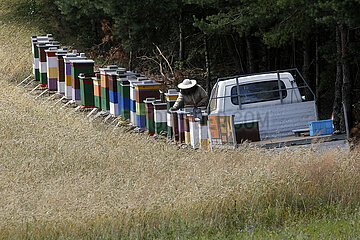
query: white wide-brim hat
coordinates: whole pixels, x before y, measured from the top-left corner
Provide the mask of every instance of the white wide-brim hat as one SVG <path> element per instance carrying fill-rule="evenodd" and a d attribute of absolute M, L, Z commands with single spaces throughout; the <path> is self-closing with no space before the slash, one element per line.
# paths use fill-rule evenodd
<path fill-rule="evenodd" d="M 185 79 L 182 83 L 178 84 L 178 88 L 181 89 L 189 89 L 193 87 L 197 84 L 197 81 L 195 80 Z"/>

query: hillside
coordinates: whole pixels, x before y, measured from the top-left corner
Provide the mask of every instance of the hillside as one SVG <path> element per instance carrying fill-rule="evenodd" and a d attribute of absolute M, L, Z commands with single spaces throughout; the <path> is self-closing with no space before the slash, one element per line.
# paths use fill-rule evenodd
<path fill-rule="evenodd" d="M 80 114 L 74 114 L 67 109 L 60 110 L 44 100 L 36 99 L 21 87 L 16 89 L 15 84 L 31 73 L 31 34 L 44 34 L 43 30 L 37 28 L 35 23 L 9 17 L 11 13 L 10 1 L 1 0 L 0 5 L 0 157 L 0 239 L 57 239 L 182 238 L 294 238 L 299 235 L 305 238 L 345 238 L 359 236 L 360 178 L 359 153 L 330 152 L 317 154 L 313 149 L 293 151 L 286 149 L 281 151 L 263 150 L 244 146 L 236 150 L 210 152 L 199 150 L 180 149 L 175 145 L 145 135 L 132 132 L 124 128 L 107 128 L 98 122 L 91 123 Z"/>

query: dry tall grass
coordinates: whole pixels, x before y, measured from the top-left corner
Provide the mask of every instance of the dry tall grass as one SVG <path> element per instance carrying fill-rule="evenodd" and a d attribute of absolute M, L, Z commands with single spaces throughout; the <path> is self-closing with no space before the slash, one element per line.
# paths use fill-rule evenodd
<path fill-rule="evenodd" d="M 333 151 L 326 153 L 317 153 L 312 150 L 282 151 L 268 151 L 252 148 L 242 148 L 232 151 L 219 151 L 209 152 L 181 149 L 145 135 L 128 132 L 123 129 L 107 129 L 97 123 L 91 124 L 81 116 L 65 110 L 59 110 L 25 93 L 22 88 L 17 88 L 7 80 L 17 80 L 31 71 L 31 53 L 30 36 L 34 28 L 24 27 L 13 22 L 0 22 L 0 71 L 1 75 L 0 106 L 0 238 L 36 239 L 41 238 L 91 238 L 100 237 L 109 238 L 158 236 L 163 232 L 177 236 L 185 234 L 182 230 L 190 228 L 192 232 L 202 234 L 202 228 L 214 226 L 220 231 L 232 226 L 240 227 L 246 223 L 276 225 L 294 215 L 315 215 L 317 210 L 324 208 L 354 209 L 359 206 L 360 175 L 359 154 Z"/>

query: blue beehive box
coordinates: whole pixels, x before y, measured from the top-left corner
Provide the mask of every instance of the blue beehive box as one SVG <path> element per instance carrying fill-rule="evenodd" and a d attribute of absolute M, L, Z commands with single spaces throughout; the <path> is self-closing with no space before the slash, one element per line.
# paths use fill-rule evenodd
<path fill-rule="evenodd" d="M 331 120 L 324 120 L 320 121 L 314 121 L 309 123 L 310 136 L 323 135 L 333 134 L 333 121 Z"/>

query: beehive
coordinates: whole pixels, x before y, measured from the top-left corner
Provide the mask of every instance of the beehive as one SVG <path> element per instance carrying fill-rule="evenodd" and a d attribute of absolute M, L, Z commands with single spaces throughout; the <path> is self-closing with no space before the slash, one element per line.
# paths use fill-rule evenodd
<path fill-rule="evenodd" d="M 94 93 L 94 106 L 97 108 L 101 109 L 101 77 L 100 73 L 96 73 L 95 75 L 96 76 L 91 79 L 93 79 Z"/>
<path fill-rule="evenodd" d="M 169 89 L 167 93 L 165 93 L 167 105 L 167 126 L 168 138 L 170 138 L 170 140 L 173 136 L 172 119 L 172 115 L 170 111 L 170 109 L 175 103 L 178 97 L 178 93 L 179 94 L 175 89 Z"/>
<path fill-rule="evenodd" d="M 57 63 L 57 87 L 58 93 L 64 95 L 65 93 L 65 65 L 63 56 L 64 57 L 69 52 L 65 51 L 58 51 L 57 53 L 56 51 Z"/>
<path fill-rule="evenodd" d="M 63 57 L 65 66 L 65 97 L 68 99 L 72 99 L 72 77 L 71 60 L 75 60 L 78 59 L 78 60 L 82 59 L 86 59 L 85 53 L 80 53 L 80 54 L 75 50 L 73 50 L 72 53 L 69 53 L 67 54 Z"/>
<path fill-rule="evenodd" d="M 157 81 L 149 80 L 144 80 L 144 81 L 136 83 L 135 85 L 136 107 L 136 126 L 141 129 L 145 129 L 146 127 L 146 120 L 145 105 L 144 100 L 149 97 L 158 98 L 160 97 L 159 89 L 161 84 L 156 82 Z"/>
<path fill-rule="evenodd" d="M 125 68 L 118 68 L 118 69 L 116 72 L 116 73 L 110 75 L 109 78 L 109 100 L 110 114 L 111 114 L 116 117 L 119 116 L 119 108 L 118 90 L 121 90 L 117 88 L 117 79 L 119 75 L 119 74 L 123 74 L 126 70 Z"/>
<path fill-rule="evenodd" d="M 202 115 L 202 116 L 199 123 L 199 145 L 200 149 L 210 150 L 210 146 L 208 134 L 208 117 L 207 113 L 204 112 Z"/>
<path fill-rule="evenodd" d="M 179 141 L 179 133 L 178 122 L 178 118 L 177 111 L 173 111 L 171 112 L 172 128 L 172 139 L 177 142 Z"/>
<path fill-rule="evenodd" d="M 49 49 L 50 48 L 57 48 L 61 45 L 58 44 L 58 42 L 53 42 L 49 43 L 38 43 L 37 48 L 38 46 L 39 54 L 39 70 L 40 76 L 39 74 L 40 81 L 40 85 L 43 87 L 47 87 L 48 83 L 47 70 L 47 59 L 45 50 Z"/>
<path fill-rule="evenodd" d="M 81 107 L 86 108 L 91 108 L 95 107 L 94 100 L 94 90 L 93 81 L 94 73 L 80 73 L 79 76 L 80 86 L 81 106 Z"/>
<path fill-rule="evenodd" d="M 119 68 L 115 65 L 110 65 L 105 68 L 101 68 L 99 69 L 101 76 L 101 108 L 105 111 L 109 111 L 110 113 L 110 98 L 109 87 L 110 85 L 109 80 L 111 75 L 116 73 L 118 70 L 122 71 L 126 71 L 122 68 Z"/>
<path fill-rule="evenodd" d="M 193 148 L 195 149 L 199 148 L 199 122 L 195 120 L 193 113 L 191 113 L 187 115 L 187 116 L 189 120 L 190 139 L 190 143 Z"/>
<path fill-rule="evenodd" d="M 154 102 L 153 101 L 154 111 L 154 118 L 155 130 L 155 134 L 159 135 L 162 134 L 166 134 L 167 132 L 167 103 L 164 103 L 159 100 Z"/>
<path fill-rule="evenodd" d="M 190 146 L 191 144 L 190 129 L 189 122 L 190 118 L 188 116 L 188 112 L 185 112 L 184 115 L 184 130 L 185 144 Z"/>
<path fill-rule="evenodd" d="M 58 53 L 62 53 L 63 54 L 67 53 L 67 48 L 63 48 L 59 49 L 55 47 L 56 48 L 52 47 L 46 50 L 45 49 L 46 56 L 47 68 L 47 72 L 48 86 L 47 86 L 49 90 L 56 91 L 58 88 L 58 63 L 56 54 Z"/>
<path fill-rule="evenodd" d="M 119 112 L 121 115 L 121 120 L 125 121 L 130 120 L 130 86 L 129 79 L 126 77 L 120 77 L 119 79 L 118 77 L 119 94 L 118 92 L 119 100 Z"/>
<path fill-rule="evenodd" d="M 81 104 L 81 100 L 80 83 L 79 77 L 80 73 L 87 74 L 93 74 L 94 72 L 94 60 L 83 59 L 81 60 L 70 60 L 71 68 L 72 80 L 72 100 L 74 100 L 76 104 Z"/>
<path fill-rule="evenodd" d="M 179 143 L 183 143 L 185 142 L 185 138 L 184 121 L 184 113 L 186 113 L 181 110 L 179 110 L 177 111 L 178 127 L 178 136 L 179 136 L 178 141 Z"/>
<path fill-rule="evenodd" d="M 137 74 L 131 72 L 127 72 L 119 75 L 117 80 L 118 92 L 119 112 L 123 121 L 127 121 L 130 120 L 130 86 L 129 79 L 136 79 Z"/>
<path fill-rule="evenodd" d="M 39 36 L 33 35 L 31 36 L 32 44 L 32 58 L 33 68 L 33 72 L 35 79 L 35 80 L 40 81 L 39 61 L 39 53 L 38 44 L 42 43 L 45 44 L 50 44 L 53 39 L 52 34 L 48 34 L 45 36 Z"/>
<path fill-rule="evenodd" d="M 138 78 L 129 80 L 129 88 L 130 106 L 130 121 L 133 126 L 137 126 L 136 117 L 136 99 L 135 88 L 135 84 L 136 84 L 143 81 L 141 80 L 146 80 L 147 78 L 140 77 Z"/>
<path fill-rule="evenodd" d="M 156 134 L 155 133 L 155 128 L 154 111 L 154 107 L 153 103 L 155 102 L 155 98 L 146 98 L 144 101 L 145 105 L 146 117 L 146 132 L 150 135 Z"/>

